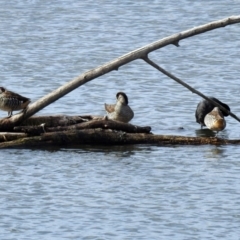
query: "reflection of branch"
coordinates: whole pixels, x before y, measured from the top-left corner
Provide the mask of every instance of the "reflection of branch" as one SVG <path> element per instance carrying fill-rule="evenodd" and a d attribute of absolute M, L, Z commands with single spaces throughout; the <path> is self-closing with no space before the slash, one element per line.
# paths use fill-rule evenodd
<path fill-rule="evenodd" d="M 172 74 L 168 72 L 164 69 L 162 68 L 154 62 L 149 59 L 148 57 L 144 57 L 143 60 L 147 62 L 147 63 L 161 72 L 174 80 L 188 89 L 194 93 L 195 93 L 200 96 L 212 103 L 216 106 L 220 108 L 222 110 L 227 113 L 235 119 L 240 122 L 240 120 L 236 115 L 229 111 L 221 105 L 218 103 L 209 98 L 200 92 L 193 88 L 189 85 L 184 82 Z"/>
<path fill-rule="evenodd" d="M 24 113 L 17 114 L 8 119 L 4 119 L 0 121 L 0 130 L 12 129 L 14 125 L 18 124 L 25 119 L 33 115 L 45 107 L 62 97 L 78 87 L 94 79 L 114 70 L 116 70 L 120 67 L 128 63 L 137 59 L 141 59 L 148 55 L 151 52 L 171 44 L 178 46 L 178 42 L 183 39 L 212 30 L 217 28 L 224 27 L 231 24 L 240 23 L 240 17 L 239 15 L 216 21 L 187 30 L 173 35 L 162 39 L 147 45 L 143 47 L 128 53 L 105 64 L 96 68 L 86 72 L 75 78 L 71 81 L 62 86 L 38 100 L 29 106 Z"/>

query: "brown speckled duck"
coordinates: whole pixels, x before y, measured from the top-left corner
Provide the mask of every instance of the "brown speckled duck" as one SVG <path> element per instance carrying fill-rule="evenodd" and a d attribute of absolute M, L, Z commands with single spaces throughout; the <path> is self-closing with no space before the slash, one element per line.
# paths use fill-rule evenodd
<path fill-rule="evenodd" d="M 118 92 L 116 95 L 117 100 L 116 104 L 110 105 L 112 104 L 106 104 L 105 102 L 105 109 L 107 112 L 107 119 L 114 120 L 127 123 L 128 122 L 134 117 L 134 113 L 128 104 L 128 98 L 126 94 L 122 92 Z"/>
<path fill-rule="evenodd" d="M 215 105 L 207 100 L 205 100 L 205 99 L 198 103 L 197 108 L 195 113 L 196 121 L 197 122 L 201 125 L 201 129 L 204 126 L 206 126 L 204 119 L 206 115 L 212 111 L 215 107 Z M 213 97 L 208 97 L 212 100 L 216 102 L 221 105 L 229 111 L 230 111 L 230 107 L 226 104 L 222 102 L 218 99 Z M 229 115 L 229 114 L 219 109 L 219 110 L 222 114 L 225 117 Z"/>
<path fill-rule="evenodd" d="M 12 116 L 12 112 L 14 111 L 21 110 L 26 108 L 30 102 L 30 99 L 22 96 L 18 94 L 7 90 L 3 87 L 0 87 L 0 109 L 8 112 L 8 118 Z"/>
<path fill-rule="evenodd" d="M 204 124 L 205 122 L 206 127 L 213 131 L 217 131 L 218 132 L 224 130 L 226 126 L 226 122 L 222 113 L 218 107 L 215 107 L 211 112 L 206 115 L 204 119 Z"/>

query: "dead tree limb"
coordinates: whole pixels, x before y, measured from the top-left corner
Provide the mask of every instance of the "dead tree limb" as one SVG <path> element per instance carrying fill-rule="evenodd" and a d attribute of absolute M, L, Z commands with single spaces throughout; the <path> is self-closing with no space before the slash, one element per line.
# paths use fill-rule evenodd
<path fill-rule="evenodd" d="M 214 101 L 200 92 L 193 88 L 189 85 L 169 72 L 162 68 L 154 62 L 147 57 L 149 56 L 145 56 L 143 59 L 143 60 L 156 69 L 174 80 L 188 89 L 194 93 L 198 95 L 212 103 L 216 106 L 218 107 L 235 119 L 240 122 L 240 119 L 234 114 L 230 111 L 229 111 L 221 105 L 218 103 Z"/>
<path fill-rule="evenodd" d="M 0 142 L 5 142 L 12 141 L 18 139 L 24 138 L 27 137 L 27 134 L 23 133 L 13 133 L 5 132 L 1 132 L 0 135 Z"/>
<path fill-rule="evenodd" d="M 85 129 L 83 130 L 60 132 L 45 133 L 40 136 L 28 137 L 19 139 L 12 141 L 4 142 L 0 143 L 0 148 L 9 148 L 46 147 L 56 147 L 79 146 L 88 144 L 95 145 L 116 145 L 139 144 L 153 144 L 161 146 L 182 145 L 205 145 L 209 144 L 214 145 L 240 144 L 240 140 L 232 140 L 216 138 L 202 137 L 185 137 L 181 136 L 161 135 L 157 135 L 141 133 L 125 133 L 117 131 L 106 130 L 100 129 Z"/>
<path fill-rule="evenodd" d="M 76 116 L 58 115 L 54 115 L 52 116 L 33 116 L 25 120 L 21 123 L 21 126 L 35 126 L 43 124 L 48 127 L 67 126 L 83 122 L 88 121 L 88 119 L 81 116 Z"/>
<path fill-rule="evenodd" d="M 15 115 L 8 119 L 2 119 L 0 122 L 0 131 L 3 130 L 5 131 L 11 129 L 16 125 L 33 115 L 45 107 L 67 94 L 78 87 L 94 79 L 114 70 L 118 70 L 118 68 L 128 63 L 137 59 L 141 59 L 148 55 L 151 52 L 161 48 L 170 44 L 175 44 L 177 47 L 180 40 L 200 34 L 211 30 L 240 22 L 240 15 L 236 16 L 233 16 L 216 21 L 196 27 L 190 29 L 170 36 L 157 41 L 147 45 L 143 47 L 128 53 L 107 63 L 103 65 L 86 72 L 75 78 L 71 81 L 62 86 L 38 100 L 32 104 L 27 108 L 26 112 Z"/>
<path fill-rule="evenodd" d="M 130 133 L 150 133 L 151 129 L 152 128 L 148 126 L 146 127 L 142 127 L 126 123 L 116 121 L 108 120 L 91 120 L 93 121 L 89 121 L 76 124 L 72 125 L 59 126 L 55 127 L 48 127 L 44 125 L 36 126 L 20 126 L 14 127 L 14 131 L 19 132 L 24 132 L 30 135 L 40 135 L 41 133 L 48 132 L 70 131 L 73 131 L 85 129 L 89 129 L 98 128 L 115 130 Z"/>

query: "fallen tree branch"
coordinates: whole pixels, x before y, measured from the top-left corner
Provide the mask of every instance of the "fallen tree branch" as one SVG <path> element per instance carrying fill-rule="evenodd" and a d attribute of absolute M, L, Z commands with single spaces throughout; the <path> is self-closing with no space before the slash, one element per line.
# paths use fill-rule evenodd
<path fill-rule="evenodd" d="M 0 135 L 0 142 L 5 142 L 12 141 L 18 139 L 24 138 L 27 137 L 27 134 L 23 133 L 13 133 L 5 132 L 1 132 Z"/>
<path fill-rule="evenodd" d="M 68 126 L 48 127 L 44 126 L 45 125 L 37 126 L 18 126 L 13 129 L 17 132 L 23 132 L 27 133 L 31 135 L 40 135 L 41 133 L 48 132 L 70 131 L 72 131 L 86 129 L 90 129 L 97 128 L 108 129 L 126 132 L 129 133 L 150 133 L 151 129 L 152 128 L 148 126 L 146 127 L 142 127 L 126 123 L 116 121 L 108 120 L 93 120 L 91 121 L 85 122 L 72 125 Z"/>
<path fill-rule="evenodd" d="M 212 103 L 216 106 L 218 107 L 235 119 L 240 122 L 240 119 L 234 114 L 230 111 L 229 111 L 221 105 L 218 103 L 214 101 L 200 92 L 193 88 L 189 85 L 169 72 L 162 68 L 154 62 L 147 57 L 149 56 L 145 56 L 143 59 L 143 60 L 156 69 L 174 80 L 188 89 L 194 93 L 198 95 Z"/>
<path fill-rule="evenodd" d="M 215 145 L 240 144 L 240 140 L 232 140 L 216 138 L 202 137 L 185 137 L 181 136 L 161 135 L 157 135 L 141 133 L 125 133 L 117 131 L 106 130 L 100 129 L 85 129 L 83 130 L 60 132 L 45 133 L 40 136 L 30 137 L 23 138 L 12 141 L 4 142 L 0 143 L 0 148 L 8 148 L 47 147 L 56 147 L 79 146 L 88 144 L 95 145 L 115 145 L 138 144 L 153 144 L 161 146 L 180 145 L 204 145 L 208 144 Z"/>
<path fill-rule="evenodd" d="M 34 116 L 27 119 L 20 124 L 23 126 L 36 126 L 41 124 L 45 124 L 45 126 L 52 127 L 63 126 L 67 126 L 88 121 L 88 119 L 83 116 L 77 116 L 59 115 L 54 115 L 52 116 Z"/>
<path fill-rule="evenodd" d="M 240 15 L 234 16 L 202 25 L 173 35 L 147 45 L 143 47 L 128 53 L 105 64 L 101 66 L 86 72 L 69 82 L 50 93 L 30 105 L 24 113 L 20 113 L 15 115 L 10 118 L 6 119 L 2 119 L 0 122 L 0 131 L 11 130 L 15 126 L 22 122 L 23 120 L 28 118 L 55 101 L 67 94 L 78 87 L 94 79 L 114 70 L 118 70 L 118 68 L 128 63 L 137 59 L 141 59 L 148 55 L 151 52 L 161 48 L 167 45 L 172 44 L 179 46 L 178 44 L 180 40 L 218 28 L 227 26 L 228 25 L 238 23 L 240 22 Z"/>

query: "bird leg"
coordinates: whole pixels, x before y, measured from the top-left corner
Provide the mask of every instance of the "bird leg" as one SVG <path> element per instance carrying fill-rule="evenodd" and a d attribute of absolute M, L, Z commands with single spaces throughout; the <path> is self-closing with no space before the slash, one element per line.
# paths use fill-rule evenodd
<path fill-rule="evenodd" d="M 10 118 L 12 115 L 12 111 L 8 111 L 8 117 L 6 118 Z"/>

